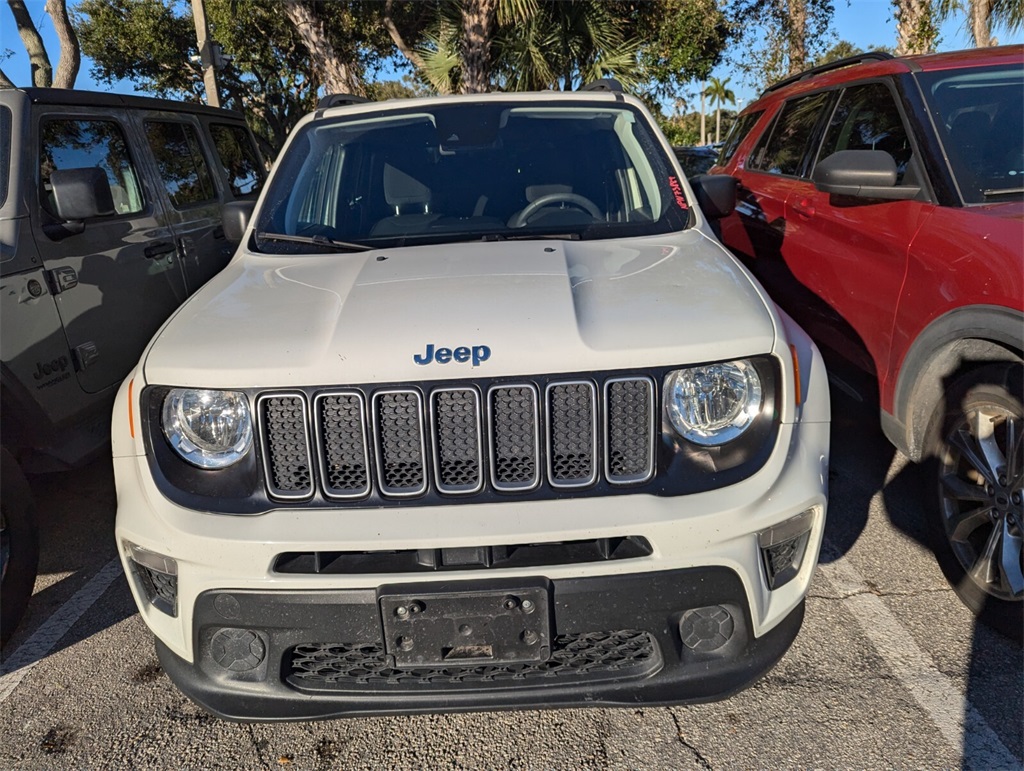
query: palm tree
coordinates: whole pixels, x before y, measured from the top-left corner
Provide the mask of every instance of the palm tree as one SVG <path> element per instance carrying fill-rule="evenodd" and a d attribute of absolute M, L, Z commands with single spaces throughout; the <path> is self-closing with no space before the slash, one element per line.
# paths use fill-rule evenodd
<path fill-rule="evenodd" d="M 998 41 L 992 36 L 993 28 L 1001 26 L 1011 33 L 1024 28 L 1024 5 L 1018 0 L 966 0 L 966 7 L 958 0 L 940 0 L 938 11 L 942 18 L 946 18 L 952 11 L 961 10 L 965 12 L 967 17 L 966 25 L 971 35 L 975 47 L 985 47 L 998 45 Z"/>
<path fill-rule="evenodd" d="M 938 39 L 938 25 L 942 9 L 933 7 L 932 0 L 892 0 L 897 28 L 897 43 L 895 53 L 899 56 L 933 52 Z M 941 4 L 947 0 L 939 0 Z"/>
<path fill-rule="evenodd" d="M 720 136 L 721 120 L 721 110 L 724 105 L 730 104 L 735 105 L 736 103 L 734 92 L 728 88 L 728 84 L 731 78 L 725 78 L 723 81 L 711 76 L 709 85 L 705 89 L 703 95 L 707 96 L 716 111 L 716 124 L 715 143 L 718 144 L 721 140 Z"/>
<path fill-rule="evenodd" d="M 488 89 L 494 84 L 506 91 L 542 90 L 550 88 L 570 90 L 581 83 L 612 74 L 627 88 L 639 82 L 638 42 L 627 40 L 611 7 L 600 0 L 565 0 L 558 2 L 541 3 L 536 0 L 495 0 L 492 23 L 487 32 L 487 44 L 478 33 L 470 46 L 466 38 L 470 16 L 480 22 L 477 4 L 448 2 L 440 4 L 437 24 L 426 36 L 427 45 L 414 53 L 418 61 L 407 55 L 434 89 L 442 93 Z M 485 51 L 489 57 L 485 63 L 479 58 Z"/>

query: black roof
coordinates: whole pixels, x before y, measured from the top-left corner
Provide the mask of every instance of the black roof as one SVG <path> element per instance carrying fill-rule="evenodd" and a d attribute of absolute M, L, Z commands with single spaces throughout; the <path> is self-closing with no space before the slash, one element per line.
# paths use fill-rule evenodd
<path fill-rule="evenodd" d="M 31 88 L 16 89 L 27 95 L 32 103 L 83 106 L 102 106 L 171 111 L 179 111 L 225 118 L 244 119 L 241 113 L 218 108 L 213 108 L 203 104 L 192 102 L 183 102 L 157 98 L 73 89 Z"/>

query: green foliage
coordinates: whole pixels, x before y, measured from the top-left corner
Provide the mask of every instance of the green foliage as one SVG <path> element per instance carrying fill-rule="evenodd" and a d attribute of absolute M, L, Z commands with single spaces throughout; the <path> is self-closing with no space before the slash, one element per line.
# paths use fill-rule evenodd
<path fill-rule="evenodd" d="M 790 55 L 791 45 L 796 44 L 805 51 L 806 60 L 800 67 L 820 56 L 833 37 L 831 26 L 834 13 L 833 0 L 731 0 L 728 6 L 728 18 L 737 38 L 729 59 L 747 85 L 760 90 L 789 74 L 791 68 Z"/>
<path fill-rule="evenodd" d="M 647 2 L 632 3 L 633 11 L 630 15 L 628 35 L 642 42 L 639 58 L 648 91 L 657 98 L 673 98 L 691 81 L 706 79 L 716 65 L 720 63 L 727 43 L 735 33 L 733 27 L 715 0 L 651 0 Z"/>
<path fill-rule="evenodd" d="M 195 31 L 191 17 L 178 14 L 171 3 L 160 0 L 82 0 L 71 15 L 84 54 L 93 59 L 92 76 L 97 81 L 110 83 L 122 79 L 131 81 L 144 90 L 160 96 L 197 101 L 202 93 L 202 78 L 187 57 L 198 53 Z"/>

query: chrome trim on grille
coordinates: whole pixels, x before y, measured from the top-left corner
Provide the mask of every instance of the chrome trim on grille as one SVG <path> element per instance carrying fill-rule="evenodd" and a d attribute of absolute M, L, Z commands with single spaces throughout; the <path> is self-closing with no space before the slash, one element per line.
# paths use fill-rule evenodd
<path fill-rule="evenodd" d="M 434 389 L 429 395 L 429 429 L 432 440 L 434 479 L 438 491 L 448 494 L 472 494 L 480 491 L 484 484 L 484 465 L 481 405 L 479 392 L 474 388 L 453 388 Z M 477 481 L 475 485 L 447 485 L 442 481 L 441 428 L 437 420 L 437 397 L 445 393 L 464 393 L 472 394 L 475 413 L 474 417 L 476 442 Z"/>
<path fill-rule="evenodd" d="M 270 495 L 275 499 L 302 501 L 312 497 L 315 490 L 315 482 L 313 478 L 313 459 L 311 455 L 309 427 L 309 414 L 308 405 L 304 394 L 300 392 L 275 392 L 258 396 L 255 403 L 266 485 Z M 297 493 L 278 488 L 274 483 L 274 475 L 272 465 L 272 447 L 269 437 L 263 406 L 268 401 L 283 398 L 293 398 L 298 400 L 301 407 L 303 434 L 305 441 L 305 462 L 310 475 L 308 490 Z"/>
<path fill-rule="evenodd" d="M 539 395 L 536 386 L 530 383 L 510 383 L 491 386 L 487 392 L 487 401 L 488 441 L 491 483 L 494 489 L 503 492 L 525 492 L 540 486 L 540 430 Z M 526 389 L 531 392 L 533 404 L 533 477 L 529 481 L 512 483 L 499 481 L 495 426 L 494 403 L 493 397 L 496 392 L 507 391 L 513 389 Z"/>
<path fill-rule="evenodd" d="M 570 380 L 549 383 L 546 387 L 544 400 L 546 424 L 547 472 L 549 484 L 555 488 L 576 488 L 589 486 L 597 480 L 599 463 L 597 454 L 598 416 L 597 391 L 593 382 L 586 380 Z M 555 419 L 552 413 L 551 394 L 555 388 L 579 385 L 587 387 L 590 397 L 591 426 L 590 431 L 590 474 L 585 478 L 568 481 L 559 481 L 556 477 L 554 466 L 555 449 L 553 443 L 556 426 Z"/>
<path fill-rule="evenodd" d="M 609 483 L 617 485 L 636 484 L 648 481 L 654 476 L 656 443 L 658 434 L 656 420 L 658 409 L 656 402 L 656 392 L 653 379 L 645 376 L 624 376 L 606 379 L 603 386 L 603 439 L 604 443 L 603 462 L 605 477 Z M 647 426 L 650 439 L 648 449 L 648 464 L 644 473 L 628 475 L 613 475 L 611 468 L 612 453 L 611 426 L 611 412 L 609 392 L 613 384 L 623 382 L 642 382 L 646 384 L 648 396 L 648 422 Z"/>
<path fill-rule="evenodd" d="M 375 448 L 376 476 L 380 492 L 387 497 L 400 498 L 418 496 L 426 491 L 428 477 L 426 465 L 427 454 L 426 450 L 423 400 L 419 391 L 412 389 L 388 389 L 375 392 L 371 400 L 371 412 L 373 424 L 373 436 Z M 417 487 L 392 487 L 385 483 L 386 468 L 384 454 L 384 444 L 381 438 L 381 411 L 379 403 L 382 397 L 400 394 L 412 395 L 416 401 L 417 408 L 416 412 L 419 435 L 420 483 Z"/>
<path fill-rule="evenodd" d="M 369 449 L 369 438 L 367 434 L 366 408 L 362 393 L 356 390 L 338 390 L 318 393 L 313 402 L 313 420 L 317 446 L 318 466 L 321 488 L 325 496 L 331 499 L 344 500 L 366 497 L 372 489 L 371 479 L 373 472 L 370 462 Z M 324 425 L 321 419 L 319 405 L 326 399 L 333 397 L 347 397 L 354 397 L 359 407 L 359 424 L 363 448 L 363 458 L 366 482 L 364 487 L 356 492 L 346 493 L 333 492 L 329 484 L 330 474 L 327 465 L 327 444 L 324 432 Z"/>

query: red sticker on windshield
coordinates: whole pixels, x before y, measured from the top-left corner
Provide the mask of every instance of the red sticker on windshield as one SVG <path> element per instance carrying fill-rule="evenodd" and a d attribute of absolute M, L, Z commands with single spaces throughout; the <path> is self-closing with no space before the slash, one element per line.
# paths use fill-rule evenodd
<path fill-rule="evenodd" d="M 678 207 L 684 210 L 688 210 L 688 206 L 680 184 L 678 180 L 675 176 L 670 176 L 668 179 L 669 184 Z"/>

